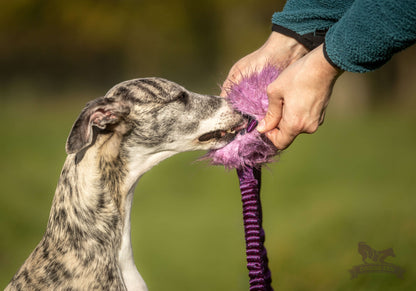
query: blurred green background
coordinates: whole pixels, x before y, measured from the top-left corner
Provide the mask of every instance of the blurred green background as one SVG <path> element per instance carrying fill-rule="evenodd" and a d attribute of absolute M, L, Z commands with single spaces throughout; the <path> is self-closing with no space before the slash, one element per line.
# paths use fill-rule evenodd
<path fill-rule="evenodd" d="M 102 95 L 117 82 L 137 77 L 160 76 L 173 80 L 197 92 L 215 94 L 234 62 L 259 47 L 269 35 L 271 14 L 283 7 L 284 1 L 229 0 L 119 1 L 50 1 L 17 0 L 0 2 L 0 186 L 0 288 L 4 287 L 42 237 L 58 177 L 65 158 L 64 144 L 71 125 L 86 102 Z M 266 239 L 275 290 L 416 290 L 416 219 L 415 154 L 416 134 L 416 48 L 412 47 L 398 54 L 380 70 L 365 75 L 345 73 L 337 83 L 327 114 L 326 122 L 315 135 L 301 135 L 269 170 L 264 169 L 262 193 Z M 151 290 L 248 290 L 248 278 L 245 263 L 241 205 L 236 174 L 196 161 L 204 152 L 179 154 L 160 164 L 144 176 L 138 186 L 132 213 L 133 244 L 136 264 Z M 406 270 L 403 280 L 391 274 L 367 274 L 351 280 L 348 270 L 362 262 L 356 246 L 362 240 L 377 250 L 393 247 L 396 257 L 387 260 Z"/>

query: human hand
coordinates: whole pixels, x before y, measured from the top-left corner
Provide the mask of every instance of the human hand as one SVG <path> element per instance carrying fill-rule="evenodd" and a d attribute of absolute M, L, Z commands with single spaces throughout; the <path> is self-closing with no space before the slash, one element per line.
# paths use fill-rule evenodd
<path fill-rule="evenodd" d="M 313 133 L 324 120 L 325 110 L 328 104 L 332 89 L 337 77 L 341 75 L 342 71 L 334 67 L 325 59 L 323 51 L 323 45 L 321 45 L 289 66 L 268 86 L 267 91 L 269 101 L 269 105 L 267 113 L 265 117 L 259 124 L 257 128 L 258 131 L 265 134 L 273 143 L 280 150 L 287 148 L 300 133 Z"/>
<path fill-rule="evenodd" d="M 259 49 L 237 61 L 230 70 L 230 71 L 222 87 L 222 90 L 220 96 L 225 97 L 227 92 L 226 92 L 233 84 L 238 83 L 239 79 L 243 76 L 249 75 L 254 72 L 260 70 L 268 64 L 281 68 L 283 68 L 305 55 L 308 51 L 304 46 L 292 38 L 276 32 L 272 32 L 267 41 Z"/>

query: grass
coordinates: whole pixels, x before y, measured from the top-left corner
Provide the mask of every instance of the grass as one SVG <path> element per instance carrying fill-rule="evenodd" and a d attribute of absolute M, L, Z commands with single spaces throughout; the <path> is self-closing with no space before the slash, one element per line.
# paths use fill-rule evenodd
<path fill-rule="evenodd" d="M 416 284 L 416 255 L 415 172 L 416 116 L 393 112 L 380 111 L 346 119 L 329 114 L 326 124 L 314 135 L 301 135 L 279 161 L 263 171 L 263 185 L 262 194 L 266 239 L 275 290 L 412 290 Z M 236 173 L 195 161 L 203 152 L 180 154 L 160 164 L 144 176 L 138 186 L 132 213 L 133 245 L 136 263 L 151 290 L 248 290 L 248 279 L 245 264 L 241 206 Z M 2 101 L 0 152 L 0 228 L 2 235 L 0 242 L 0 287 L 6 286 L 10 279 L 41 238 L 45 228 L 53 195 L 62 164 L 65 158 L 64 144 L 72 123 L 86 100 L 58 101 L 28 100 L 22 102 Z M 356 246 L 361 240 L 378 250 L 393 247 L 396 257 L 387 260 L 406 270 L 403 280 L 391 274 L 364 274 L 351 281 L 348 270 L 362 262 Z"/>

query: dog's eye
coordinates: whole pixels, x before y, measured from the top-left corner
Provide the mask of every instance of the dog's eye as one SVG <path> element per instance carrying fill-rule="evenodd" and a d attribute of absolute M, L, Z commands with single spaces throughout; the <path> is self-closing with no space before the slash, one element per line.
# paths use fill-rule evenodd
<path fill-rule="evenodd" d="M 189 101 L 189 96 L 187 92 L 182 92 L 177 96 L 176 101 L 178 101 L 184 104 L 185 105 L 187 105 Z"/>

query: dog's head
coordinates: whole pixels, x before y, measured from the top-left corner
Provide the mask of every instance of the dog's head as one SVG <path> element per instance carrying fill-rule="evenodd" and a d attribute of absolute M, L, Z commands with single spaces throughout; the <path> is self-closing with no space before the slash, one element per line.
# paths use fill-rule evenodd
<path fill-rule="evenodd" d="M 67 154 L 76 153 L 85 150 L 92 146 L 99 140 L 109 140 L 114 136 L 120 136 L 120 142 L 130 148 L 139 147 L 154 152 L 168 151 L 175 152 L 181 152 L 193 150 L 204 150 L 218 148 L 224 146 L 234 138 L 237 132 L 245 126 L 246 119 L 231 108 L 224 99 L 216 96 L 201 95 L 187 90 L 174 82 L 159 78 L 146 78 L 126 81 L 113 87 L 105 96 L 92 101 L 87 104 L 76 121 L 67 140 L 66 148 Z"/>

